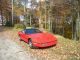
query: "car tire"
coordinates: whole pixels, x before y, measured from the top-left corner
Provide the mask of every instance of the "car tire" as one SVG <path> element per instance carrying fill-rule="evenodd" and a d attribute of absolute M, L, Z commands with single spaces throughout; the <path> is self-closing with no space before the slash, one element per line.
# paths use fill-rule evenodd
<path fill-rule="evenodd" d="M 28 42 L 30 48 L 33 49 L 34 49 L 34 48 L 31 38 Z"/>

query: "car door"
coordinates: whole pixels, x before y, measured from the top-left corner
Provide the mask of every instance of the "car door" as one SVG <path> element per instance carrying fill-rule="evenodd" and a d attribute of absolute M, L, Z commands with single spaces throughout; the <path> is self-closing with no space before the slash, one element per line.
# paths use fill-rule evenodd
<path fill-rule="evenodd" d="M 25 30 L 23 30 L 20 36 L 22 37 L 20 38 L 26 42 L 28 42 L 29 35 L 25 33 Z"/>

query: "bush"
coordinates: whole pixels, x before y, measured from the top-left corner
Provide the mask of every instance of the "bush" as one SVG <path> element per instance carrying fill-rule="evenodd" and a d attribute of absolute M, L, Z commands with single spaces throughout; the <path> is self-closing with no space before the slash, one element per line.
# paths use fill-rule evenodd
<path fill-rule="evenodd" d="M 25 29 L 26 28 L 25 25 L 21 24 L 15 24 L 14 28 L 17 29 Z"/>
<path fill-rule="evenodd" d="M 12 27 L 12 22 L 10 21 L 6 21 L 5 26 Z"/>

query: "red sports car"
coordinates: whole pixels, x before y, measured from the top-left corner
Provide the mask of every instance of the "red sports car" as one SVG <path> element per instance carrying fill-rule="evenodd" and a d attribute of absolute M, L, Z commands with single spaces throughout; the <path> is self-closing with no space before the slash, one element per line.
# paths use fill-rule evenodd
<path fill-rule="evenodd" d="M 39 48 L 52 46 L 57 44 L 57 40 L 56 37 L 51 34 L 46 32 L 46 33 L 39 30 L 40 29 L 33 28 L 29 28 L 27 29 L 26 29 L 22 31 L 18 32 L 18 34 L 20 38 L 20 40 L 27 42 L 29 44 L 30 48 L 35 48 L 35 47 Z"/>

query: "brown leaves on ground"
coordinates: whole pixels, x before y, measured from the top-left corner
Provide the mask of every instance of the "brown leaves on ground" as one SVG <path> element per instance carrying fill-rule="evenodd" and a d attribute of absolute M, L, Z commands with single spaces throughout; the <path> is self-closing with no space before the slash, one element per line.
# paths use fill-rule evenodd
<path fill-rule="evenodd" d="M 58 40 L 58 44 L 55 46 L 49 48 L 43 49 L 30 49 L 27 44 L 28 43 L 26 43 L 22 41 L 20 43 L 19 38 L 17 34 L 17 32 L 20 30 L 11 29 L 9 30 L 8 30 L 4 32 L 2 32 L 6 35 L 7 33 L 7 37 L 14 41 L 18 44 L 24 48 L 22 49 L 28 50 L 26 51 L 30 51 L 29 52 L 33 58 L 36 57 L 37 57 L 38 60 L 80 60 L 80 42 L 79 41 L 71 40 L 68 39 L 58 35 L 54 35 L 56 36 Z"/>

